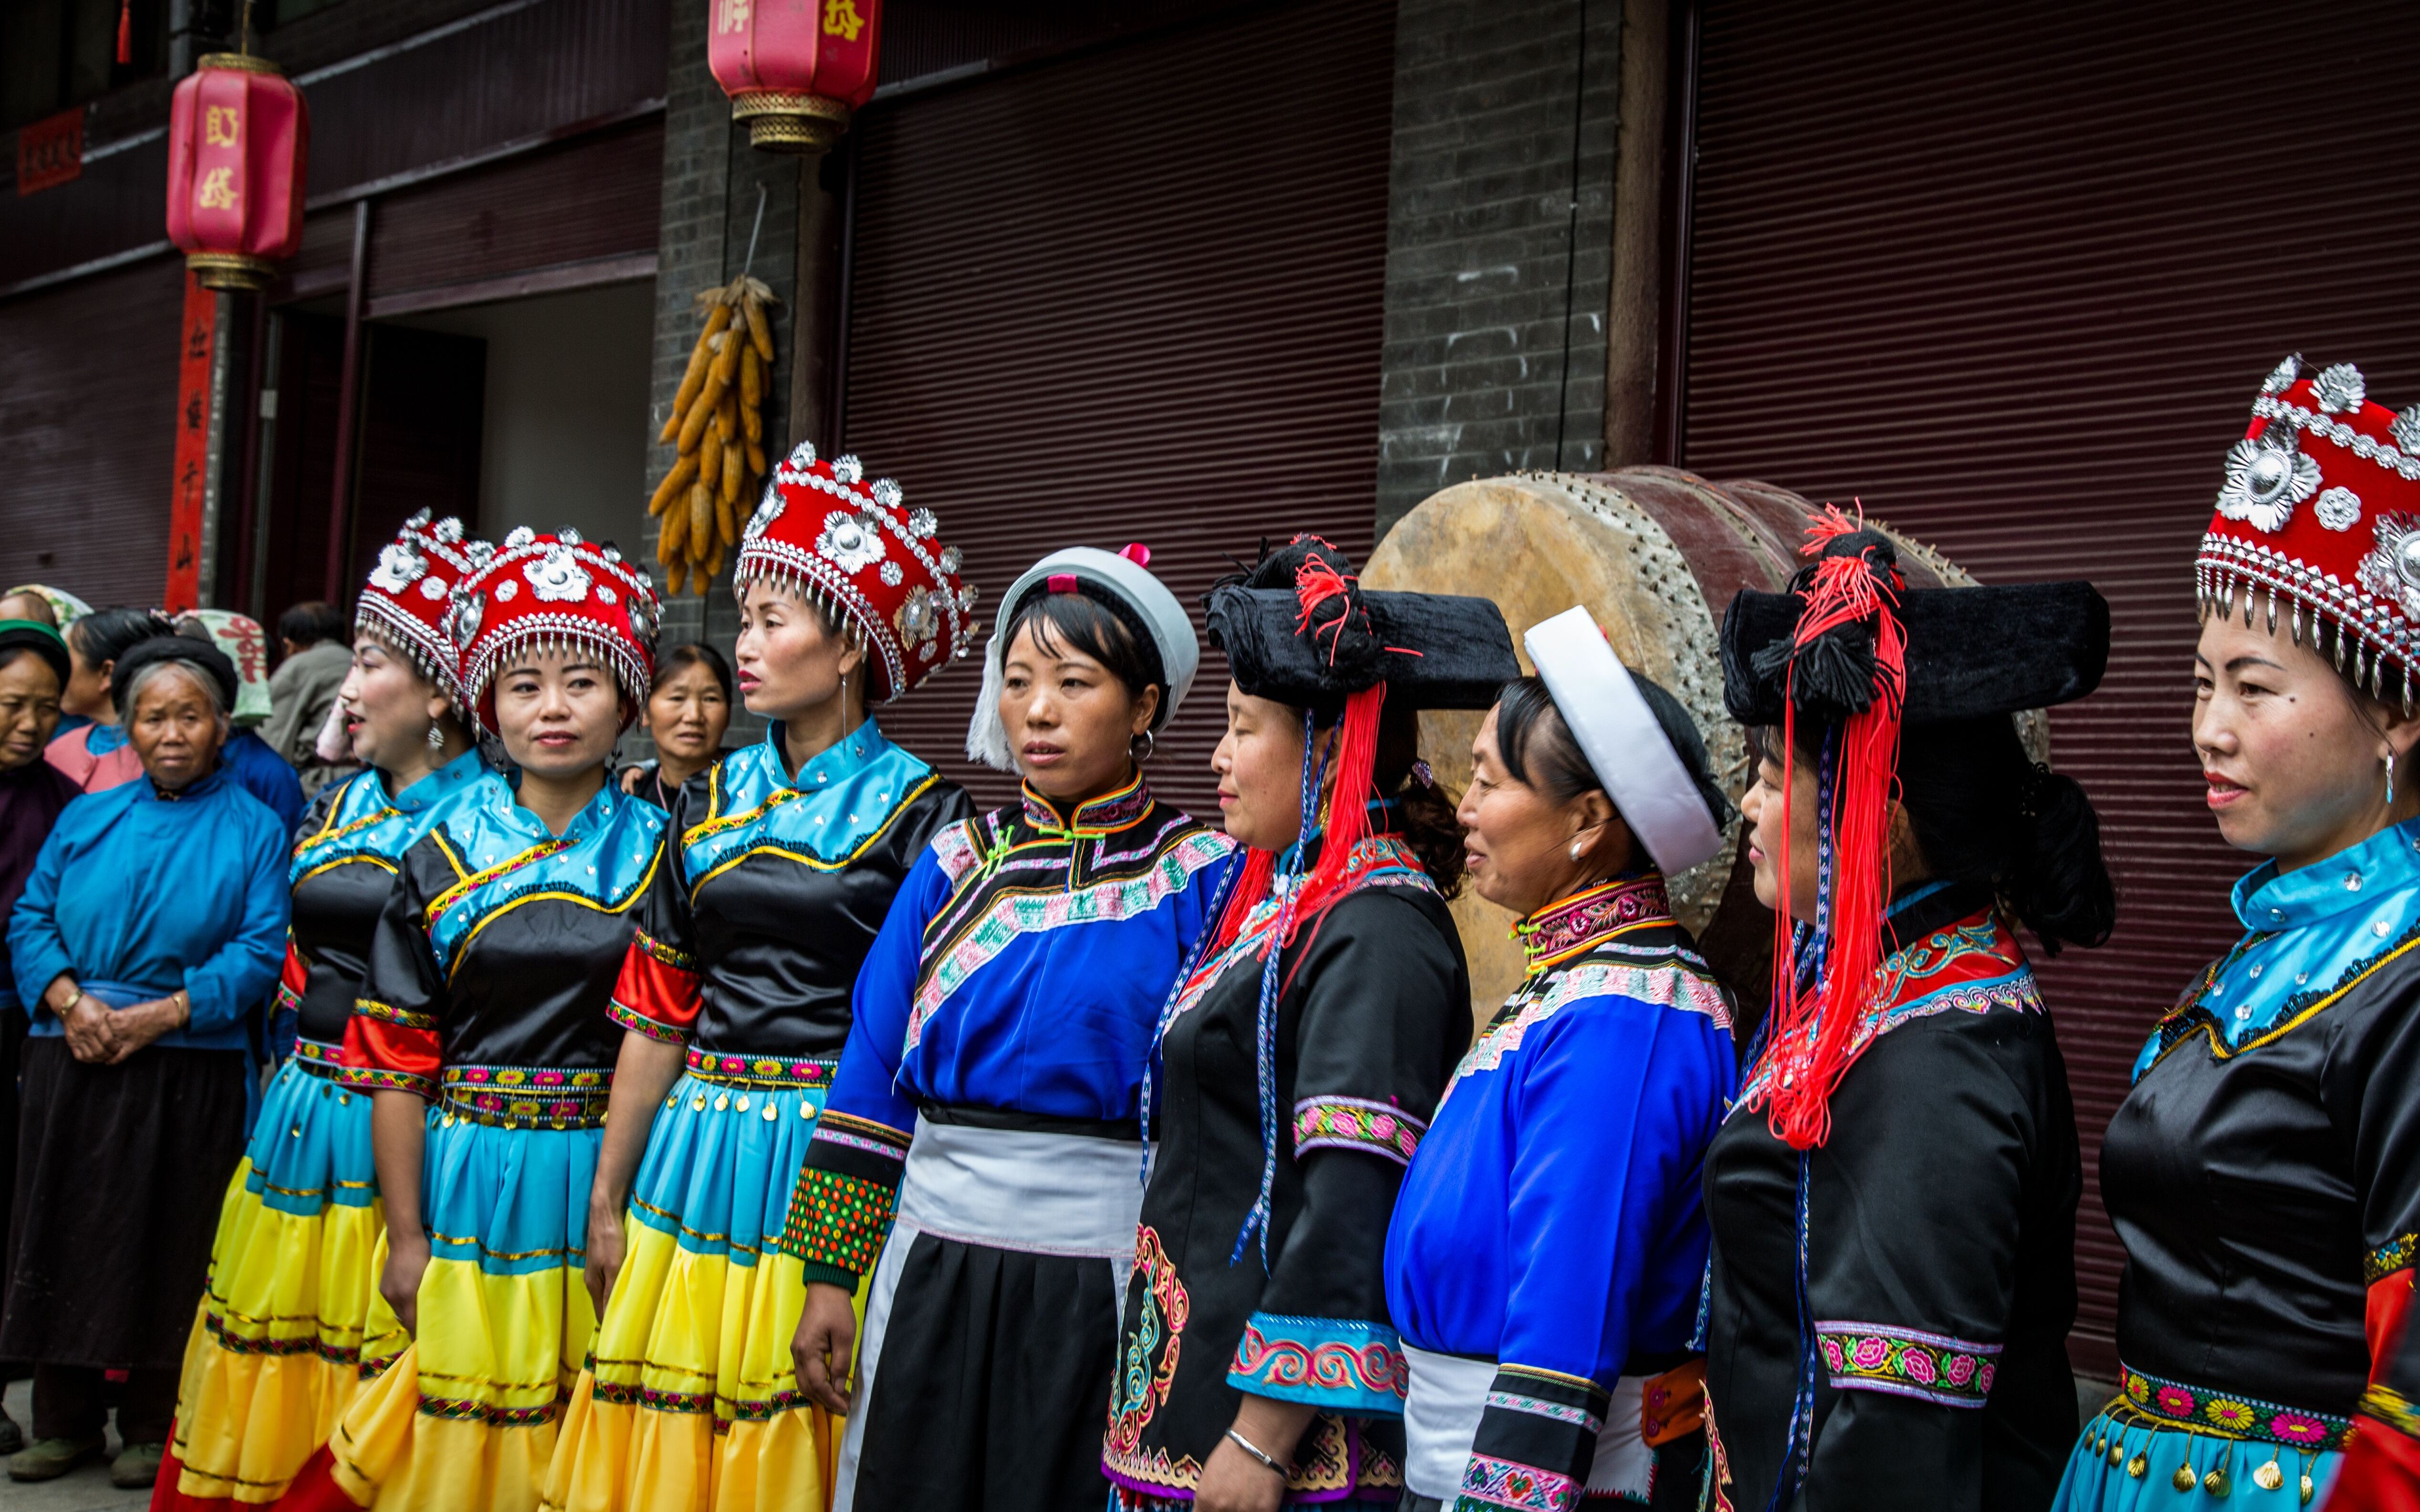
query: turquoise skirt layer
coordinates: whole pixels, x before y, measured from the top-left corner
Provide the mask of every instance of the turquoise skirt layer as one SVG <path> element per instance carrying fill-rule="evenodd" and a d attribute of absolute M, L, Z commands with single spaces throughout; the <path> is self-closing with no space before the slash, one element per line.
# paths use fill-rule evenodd
<path fill-rule="evenodd" d="M 2219 1501 L 2256 1512 L 2294 1512 L 2322 1505 L 2341 1458 L 2340 1453 L 2154 1425 L 2113 1402 L 2113 1409 L 2090 1419 L 2072 1453 L 2053 1504 L 2054 1512 L 2164 1512 Z"/>
<path fill-rule="evenodd" d="M 338 1087 L 323 1068 L 300 1058 L 289 1058 L 271 1080 L 248 1145 L 247 1190 L 268 1209 L 299 1216 L 318 1216 L 330 1206 L 368 1207 L 378 1198 L 371 1134 L 369 1093 Z"/>
<path fill-rule="evenodd" d="M 778 1236 L 830 1088 L 831 1062 L 765 1059 L 691 1050 L 688 1069 L 656 1114 L 630 1204 L 631 1220 L 668 1234 L 692 1254 L 725 1256 L 734 1264 L 755 1265 L 768 1236 Z"/>
<path fill-rule="evenodd" d="M 584 1267 L 587 1206 L 602 1137 L 602 1129 L 511 1127 L 430 1108 L 423 1182 L 424 1212 L 435 1258 L 471 1262 L 489 1274 L 510 1275 Z"/>

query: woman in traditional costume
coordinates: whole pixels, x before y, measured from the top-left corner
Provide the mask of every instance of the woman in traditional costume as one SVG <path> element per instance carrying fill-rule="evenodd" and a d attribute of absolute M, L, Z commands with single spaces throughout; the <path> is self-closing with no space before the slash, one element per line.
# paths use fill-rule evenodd
<path fill-rule="evenodd" d="M 613 548 L 518 529 L 455 592 L 448 628 L 462 651 L 462 695 L 519 769 L 478 777 L 405 854 L 374 934 L 364 987 L 349 1027 L 337 1085 L 370 1093 L 377 1177 L 388 1221 L 370 1350 L 386 1310 L 413 1341 L 375 1382 L 366 1383 L 280 1504 L 529 1512 L 537 1505 L 561 1410 L 592 1342 L 596 1313 L 584 1277 L 585 1220 L 620 1031 L 607 1015 L 644 896 L 661 859 L 664 813 L 607 780 L 613 745 L 647 697 L 659 602 L 649 580 Z"/>
<path fill-rule="evenodd" d="M 2257 1507 L 2299 1508 L 2325 1494 L 2359 1409 L 2372 1418 L 2335 1506 L 2406 1508 L 2416 1503 L 2386 1495 L 2398 1447 L 2386 1425 L 2411 1429 L 2407 1378 L 2395 1374 L 2395 1341 L 2406 1333 L 2420 1232 L 2420 723 L 2412 716 L 2414 629 L 2420 619 L 2420 409 L 2397 413 L 2367 400 L 2359 370 L 2343 363 L 2307 377 L 2290 357 L 2261 386 L 2247 432 L 2232 452 L 2195 568 L 2201 610 L 2192 734 L 2221 837 L 2266 859 L 2233 887 L 2242 939 L 2194 980 L 2146 1044 L 2101 1152 L 2102 1197 L 2128 1254 L 2117 1326 L 2120 1395 L 2086 1426 L 2060 1492 L 2061 1508 L 2165 1507 L 2223 1497 Z"/>
<path fill-rule="evenodd" d="M 1774 1004 L 1751 1044 L 1741 1096 L 1707 1154 L 1709 1448 L 1716 1506 L 1753 1509 L 2040 1508 L 2051 1497 L 2077 1412 L 2065 1342 L 2074 1313 L 2072 1238 L 2081 1171 L 2070 1094 L 2054 1031 L 2012 922 L 2023 922 L 2049 948 L 2105 940 L 2116 910 L 2090 804 L 2075 782 L 2027 761 L 2011 715 L 2087 694 L 2106 665 L 2108 608 L 2087 583 L 1909 591 L 1900 584 L 1892 541 L 1834 513 L 1812 531 L 1811 564 L 1784 594 L 1741 593 L 1727 613 L 1721 640 L 1729 710 L 1761 734 L 1757 779 L 1745 797 L 1757 894 L 1776 915 Z"/>
<path fill-rule="evenodd" d="M 1054 552 L 1019 577 L 1003 601 L 969 741 L 971 755 L 1024 775 L 1021 802 L 944 828 L 914 865 L 858 978 L 846 1051 L 805 1162 L 780 1248 L 801 1263 L 809 1292 L 794 1346 L 800 1386 L 821 1406 L 849 1414 L 835 1485 L 834 1508 L 1095 1512 L 1103 1499 L 1098 1436 L 1141 1195 L 1140 1090 L 1161 1005 L 1211 917 L 1233 851 L 1226 840 L 1153 797 L 1139 765 L 1190 688 L 1200 656 L 1192 625 L 1135 546 L 1119 554 L 1081 548 Z M 871 1273 L 860 1349 L 850 1296 Z"/>
<path fill-rule="evenodd" d="M 323 791 L 307 816 L 288 866 L 292 916 L 277 1004 L 295 1022 L 294 1050 L 267 1089 L 245 1160 L 226 1187 L 209 1275 L 186 1350 L 175 1434 L 153 1504 L 164 1510 L 273 1502 L 334 1430 L 361 1383 L 387 1362 L 362 1352 L 379 1273 L 374 1259 L 383 1229 L 372 1149 L 370 1096 L 335 1084 L 344 1042 L 379 920 L 402 857 L 483 771 L 458 698 L 458 650 L 442 625 L 449 593 L 469 574 L 484 544 L 465 540 L 458 520 L 431 522 L 424 510 L 383 550 L 360 596 L 350 669 L 338 696 L 363 771 Z"/>
<path fill-rule="evenodd" d="M 1361 592 L 1342 551 L 1305 534 L 1215 589 L 1207 600 L 1210 638 L 1229 656 L 1228 728 L 1213 760 L 1228 834 L 1248 855 L 1209 940 L 1161 1015 L 1157 1040 L 1165 1072 L 1146 1086 L 1145 1112 L 1159 1138 L 1143 1200 L 1101 1460 L 1121 1507 L 1275 1508 L 1281 1501 L 1392 1503 L 1401 1497 L 1403 1351 L 1386 1310 L 1382 1260 L 1387 1217 L 1454 1057 L 1467 1041 L 1468 974 L 1446 899 L 1461 880 L 1461 836 L 1444 798 L 1414 775 L 1420 707 L 1480 707 L 1517 668 L 1500 613 L 1487 599 Z"/>
<path fill-rule="evenodd" d="M 1702 1366 L 1691 1350 L 1708 1242 L 1699 1191 L 1703 1155 L 1736 1089 L 1730 999 L 1672 915 L 1664 880 L 1717 855 L 1730 808 L 1713 784 L 1699 731 L 1677 700 L 1621 663 L 1584 608 L 1534 625 L 1524 640 L 1539 675 L 1508 685 L 1473 745 L 1473 781 L 1461 805 L 1475 888 L 1516 916 L 1528 972 L 1462 1062 L 1405 1180 L 1388 1241 L 1388 1298 L 1410 1360 L 1406 1509 L 1570 1507 L 1588 1497 L 1694 1510 L 1700 1491 Z"/>
<path fill-rule="evenodd" d="M 209 643 L 162 634 L 115 656 L 112 694 L 142 777 L 67 805 L 41 848 L 9 920 L 9 955 L 19 998 L 34 1015 L 23 1059 L 21 1137 L 0 1358 L 34 1363 L 34 1442 L 9 1462 L 12 1479 L 47 1480 L 101 1453 L 108 1410 L 103 1372 L 120 1371 L 115 1485 L 152 1485 L 168 1439 L 182 1350 L 204 1284 L 220 1197 L 242 1153 L 250 1075 L 246 1017 L 274 986 L 288 918 L 284 826 L 217 762 L 238 689 L 235 667 Z"/>
<path fill-rule="evenodd" d="M 917 687 L 972 646 L 972 599 L 928 511 L 908 509 L 890 479 L 865 483 L 855 456 L 823 462 L 804 444 L 783 464 L 747 529 L 733 579 L 742 621 L 736 655 L 749 708 L 770 721 L 764 740 L 696 774 L 675 801 L 669 847 L 623 969 L 612 1013 L 626 1029 L 589 1213 L 588 1274 L 603 1308 L 592 1366 L 576 1388 L 550 1478 L 547 1505 L 582 1510 L 776 1507 L 814 1512 L 826 1502 L 831 1420 L 799 1392 L 790 1350 L 805 1294 L 798 1259 L 772 1250 L 850 1026 L 850 989 L 904 879 L 940 829 L 970 815 L 965 792 L 886 737 L 868 711 Z"/>

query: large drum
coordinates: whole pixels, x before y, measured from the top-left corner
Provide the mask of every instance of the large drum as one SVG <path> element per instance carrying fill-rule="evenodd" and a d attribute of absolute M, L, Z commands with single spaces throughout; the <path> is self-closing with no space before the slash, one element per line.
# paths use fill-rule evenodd
<path fill-rule="evenodd" d="M 1675 468 L 1644 467 L 1593 474 L 1527 472 L 1456 485 L 1432 496 L 1396 524 L 1374 551 L 1362 577 L 1367 587 L 1482 595 L 1502 608 L 1517 649 L 1528 627 L 1578 604 L 1590 608 L 1622 660 L 1671 690 L 1704 732 L 1717 782 L 1736 800 L 1749 779 L 1745 739 L 1725 712 L 1717 634 L 1730 601 L 1742 588 L 1778 590 L 1797 568 L 1807 518 L 1820 508 L 1783 489 L 1754 482 L 1713 483 Z M 1712 964 L 1739 993 L 1747 1017 L 1761 1017 L 1768 991 L 1774 921 L 1752 894 L 1742 822 L 1734 816 L 1720 856 L 1669 881 L 1677 916 L 1696 933 Z M 1475 1012 L 1481 1023 L 1521 980 L 1523 962 L 1505 912 L 1467 892 L 1452 905 L 1470 963 Z M 1442 783 L 1458 794 L 1469 781 L 1469 747 L 1484 716 L 1462 711 L 1423 714 L 1422 752 Z M 1910 587 L 1963 586 L 1975 580 L 1937 553 L 1871 520 L 1900 544 L 1902 572 Z"/>

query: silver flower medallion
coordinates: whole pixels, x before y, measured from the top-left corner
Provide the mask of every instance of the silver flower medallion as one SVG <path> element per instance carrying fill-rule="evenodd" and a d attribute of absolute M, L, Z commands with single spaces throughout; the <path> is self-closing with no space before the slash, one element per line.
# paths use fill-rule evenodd
<path fill-rule="evenodd" d="M 643 643 L 651 642 L 657 633 L 658 624 L 657 612 L 651 595 L 633 593 L 628 599 L 627 613 L 634 636 Z"/>
<path fill-rule="evenodd" d="M 881 537 L 869 521 L 845 511 L 832 511 L 826 516 L 824 528 L 817 541 L 817 552 L 845 573 L 854 574 L 882 559 L 886 553 Z"/>
<path fill-rule="evenodd" d="M 405 522 L 405 528 L 416 530 L 427 527 L 433 517 L 431 509 L 424 507 L 411 516 Z"/>
<path fill-rule="evenodd" d="M 2299 378 L 2301 358 L 2299 353 L 2285 358 L 2263 382 L 2260 389 L 2263 393 L 2273 395 L 2283 393 Z"/>
<path fill-rule="evenodd" d="M 499 604 L 508 603 L 518 595 L 519 584 L 511 579 L 505 579 L 496 586 L 494 596 Z"/>
<path fill-rule="evenodd" d="M 2273 422 L 2257 439 L 2247 437 L 2230 449 L 2226 463 L 2226 480 L 2217 497 L 2216 508 L 2223 517 L 2243 522 L 2263 532 L 2275 532 L 2287 523 L 2294 507 L 2317 492 L 2321 475 L 2317 461 L 2298 450 L 2292 427 Z"/>
<path fill-rule="evenodd" d="M 2364 586 L 2397 606 L 2407 620 L 2420 624 L 2420 518 L 2408 514 L 2381 515 L 2374 523 L 2375 548 L 2364 559 L 2358 571 Z"/>
<path fill-rule="evenodd" d="M 422 578 L 419 590 L 425 598 L 433 601 L 442 600 L 448 594 L 448 586 L 444 580 L 434 576 Z"/>
<path fill-rule="evenodd" d="M 592 585 L 590 577 L 568 546 L 558 544 L 548 550 L 544 556 L 525 563 L 523 574 L 539 598 L 552 602 L 579 602 L 586 597 Z"/>
<path fill-rule="evenodd" d="M 913 648 L 934 639 L 939 625 L 939 612 L 930 594 L 921 586 L 911 590 L 894 616 L 894 625 L 904 644 Z"/>
<path fill-rule="evenodd" d="M 596 590 L 596 595 L 599 602 L 609 606 L 616 602 L 616 594 L 611 586 L 599 583 Z"/>
<path fill-rule="evenodd" d="M 944 548 L 939 555 L 938 564 L 940 572 L 946 575 L 955 576 L 960 569 L 962 559 L 959 549 L 953 546 Z"/>
<path fill-rule="evenodd" d="M 477 594 L 465 593 L 457 595 L 448 616 L 450 635 L 458 646 L 466 653 L 476 637 L 483 619 L 484 602 Z"/>
<path fill-rule="evenodd" d="M 2398 447 L 2408 454 L 2420 455 L 2420 405 L 2415 405 L 2399 411 L 2389 424 L 2390 433 Z"/>
<path fill-rule="evenodd" d="M 2359 496 L 2348 487 L 2338 486 L 2327 488 L 2319 494 L 2313 507 L 2315 516 L 2324 528 L 2338 532 L 2349 532 L 2360 517 L 2361 502 Z"/>
<path fill-rule="evenodd" d="M 2358 368 L 2352 363 L 2337 363 L 2325 368 L 2314 381 L 2315 399 L 2322 411 L 2332 414 L 2360 409 L 2366 398 L 2366 380 Z"/>
<path fill-rule="evenodd" d="M 535 533 L 530 527 L 515 527 L 505 537 L 503 545 L 505 549 L 518 549 L 531 545 L 535 540 Z"/>
<path fill-rule="evenodd" d="M 884 561 L 879 569 L 879 576 L 883 583 L 887 586 L 896 587 L 903 581 L 904 574 L 898 563 L 894 561 Z"/>
<path fill-rule="evenodd" d="M 903 501 L 904 493 L 901 487 L 893 479 L 876 479 L 869 487 L 870 496 L 878 503 L 887 508 L 897 508 Z"/>
<path fill-rule="evenodd" d="M 439 541 L 451 545 L 462 541 L 465 532 L 458 517 L 449 516 L 436 524 L 433 533 Z"/>
<path fill-rule="evenodd" d="M 834 478 L 841 483 L 853 486 L 860 482 L 864 474 L 861 461 L 854 455 L 845 455 L 834 459 L 831 468 Z"/>
<path fill-rule="evenodd" d="M 390 542 L 380 549 L 378 564 L 370 576 L 371 584 L 389 594 L 400 594 L 427 573 L 426 558 L 418 545 L 407 538 Z"/>

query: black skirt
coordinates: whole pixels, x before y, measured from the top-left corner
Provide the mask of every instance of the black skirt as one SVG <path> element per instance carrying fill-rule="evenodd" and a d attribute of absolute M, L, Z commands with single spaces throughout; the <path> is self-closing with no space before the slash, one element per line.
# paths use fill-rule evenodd
<path fill-rule="evenodd" d="M 0 1357 L 44 1364 L 141 1369 L 178 1367 L 203 1288 L 226 1181 L 243 1154 L 248 1061 L 243 1052 L 152 1047 L 114 1067 L 78 1063 L 60 1037 L 40 1037 L 25 1043 L 8 1288 L 0 1317 Z"/>
<path fill-rule="evenodd" d="M 854 1505 L 858 1512 L 1099 1512 L 1110 1491 L 1099 1462 L 1115 1350 L 1116 1280 L 1110 1261 L 1005 1250 L 918 1234 L 901 1270 L 869 1399 Z"/>

